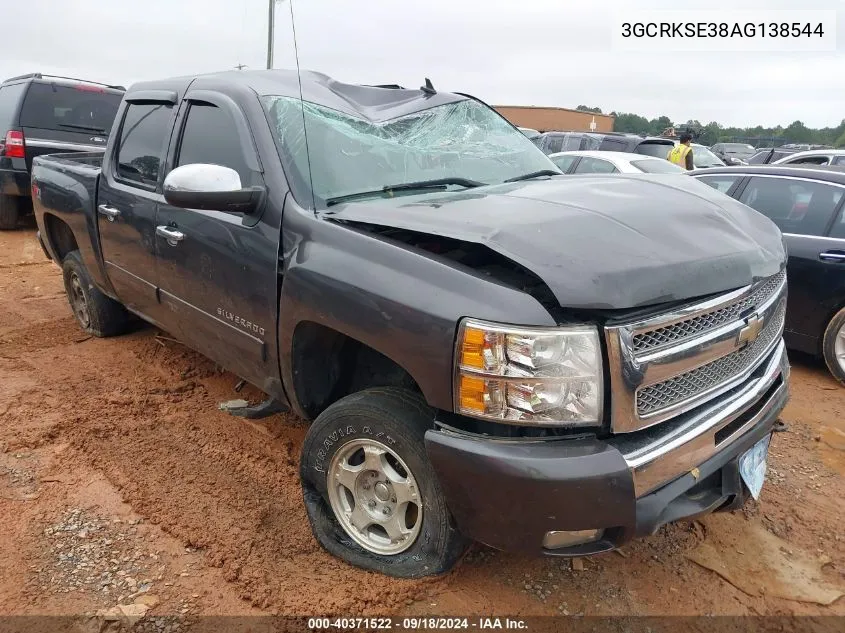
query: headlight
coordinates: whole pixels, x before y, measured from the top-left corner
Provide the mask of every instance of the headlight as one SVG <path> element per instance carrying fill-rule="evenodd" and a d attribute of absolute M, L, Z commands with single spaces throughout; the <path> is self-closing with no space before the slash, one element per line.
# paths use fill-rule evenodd
<path fill-rule="evenodd" d="M 603 375 L 598 330 L 592 326 L 579 326 L 555 328 L 523 328 L 465 319 L 459 327 L 456 352 L 455 408 L 458 413 L 481 418 L 526 425 L 553 426 L 597 426 L 601 424 L 603 397 Z"/>

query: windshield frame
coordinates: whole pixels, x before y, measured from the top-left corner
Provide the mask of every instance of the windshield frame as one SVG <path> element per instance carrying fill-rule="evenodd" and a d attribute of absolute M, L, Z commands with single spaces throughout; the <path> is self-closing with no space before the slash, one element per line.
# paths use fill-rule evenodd
<path fill-rule="evenodd" d="M 469 108 L 477 107 L 497 122 L 493 139 L 507 133 L 508 145 L 514 147 L 513 154 L 519 156 L 531 156 L 530 166 L 512 164 L 512 173 L 508 173 L 507 177 L 517 177 L 533 171 L 546 169 L 560 171 L 537 145 L 497 111 L 482 101 L 468 95 L 456 93 L 460 98 L 444 103 L 435 103 L 398 116 L 376 121 L 320 103 L 282 94 L 271 94 L 259 95 L 259 100 L 267 121 L 293 195 L 300 206 L 316 212 L 329 211 L 328 199 L 361 193 L 364 200 L 371 191 L 373 200 L 392 197 L 382 189 L 404 184 L 401 180 L 390 176 L 391 171 L 379 172 L 384 182 L 362 184 L 359 191 L 335 192 L 328 196 L 314 185 L 313 153 L 315 149 L 309 137 L 316 112 L 327 116 L 321 123 L 334 119 L 340 121 L 346 119 L 358 125 L 386 127 L 414 117 L 422 117 L 436 109 L 456 108 L 463 105 L 471 115 Z M 291 150 L 288 146 L 289 138 L 279 132 L 279 122 L 290 116 L 296 116 L 296 125 L 303 131 L 302 146 Z M 431 176 L 419 173 L 409 174 L 408 182 L 446 176 L 474 180 L 481 180 L 462 170 L 454 174 L 432 171 Z M 274 112 L 274 105 L 281 100 L 287 101 L 289 105 L 300 107 L 300 114 Z M 432 192 L 423 190 L 403 192 L 403 196 L 418 195 Z M 485 178 L 484 184 L 502 184 L 506 178 L 495 178 L 491 181 Z M 498 160 L 498 155 L 491 153 L 490 160 Z M 456 150 L 452 149 L 443 154 L 455 154 Z M 479 161 L 488 158 L 481 153 Z M 480 124 L 479 129 L 484 130 L 484 126 Z M 370 136 L 365 133 L 362 138 Z"/>

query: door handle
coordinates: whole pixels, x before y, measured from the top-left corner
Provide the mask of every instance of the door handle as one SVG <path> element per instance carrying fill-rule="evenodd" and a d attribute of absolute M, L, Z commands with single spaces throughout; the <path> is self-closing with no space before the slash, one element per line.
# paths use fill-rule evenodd
<path fill-rule="evenodd" d="M 176 246 L 185 238 L 185 234 L 171 227 L 164 225 L 156 226 L 156 234 L 161 237 L 165 238 L 170 246 Z"/>
<path fill-rule="evenodd" d="M 823 261 L 838 262 L 845 263 L 845 251 L 827 251 L 819 254 L 819 259 Z"/>
<path fill-rule="evenodd" d="M 117 217 L 121 214 L 120 210 L 109 206 L 104 204 L 98 206 L 99 212 L 103 215 L 107 217 L 110 222 L 114 222 Z"/>

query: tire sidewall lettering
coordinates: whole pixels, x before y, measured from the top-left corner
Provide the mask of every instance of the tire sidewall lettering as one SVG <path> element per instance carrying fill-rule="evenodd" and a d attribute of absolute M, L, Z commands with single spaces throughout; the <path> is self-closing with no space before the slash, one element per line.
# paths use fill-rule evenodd
<path fill-rule="evenodd" d="M 347 425 L 339 427 L 325 434 L 322 443 L 316 453 L 313 468 L 315 471 L 325 475 L 326 473 L 326 459 L 330 457 L 334 452 L 335 445 L 344 439 L 356 434 L 360 436 L 369 436 L 374 438 L 386 445 L 393 447 L 397 445 L 396 439 L 384 431 L 373 431 L 372 427 L 368 426 L 363 426 L 359 433 L 353 425 Z"/>

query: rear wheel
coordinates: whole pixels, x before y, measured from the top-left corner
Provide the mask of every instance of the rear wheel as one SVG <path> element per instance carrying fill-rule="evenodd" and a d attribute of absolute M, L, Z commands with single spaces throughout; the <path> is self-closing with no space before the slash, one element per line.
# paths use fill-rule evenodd
<path fill-rule="evenodd" d="M 413 392 L 397 388 L 373 388 L 343 398 L 324 411 L 311 426 L 303 446 L 301 476 L 307 513 L 316 539 L 326 550 L 354 565 L 397 577 L 412 578 L 447 572 L 466 549 L 467 541 L 456 529 L 433 469 L 425 453 L 424 434 L 432 425 L 434 415 L 421 396 Z"/>
<path fill-rule="evenodd" d="M 126 331 L 129 323 L 129 316 L 123 305 L 103 294 L 93 283 L 81 259 L 79 251 L 71 251 L 62 262 L 64 283 L 67 296 L 75 317 L 81 328 L 96 337 L 105 337 L 117 335 Z"/>
<path fill-rule="evenodd" d="M 0 194 L 0 230 L 6 230 L 15 229 L 17 225 L 20 211 L 20 201 L 19 197 Z"/>
<path fill-rule="evenodd" d="M 842 308 L 831 320 L 825 332 L 823 339 L 823 354 L 827 365 L 830 371 L 836 379 L 845 386 L 845 308 Z"/>

